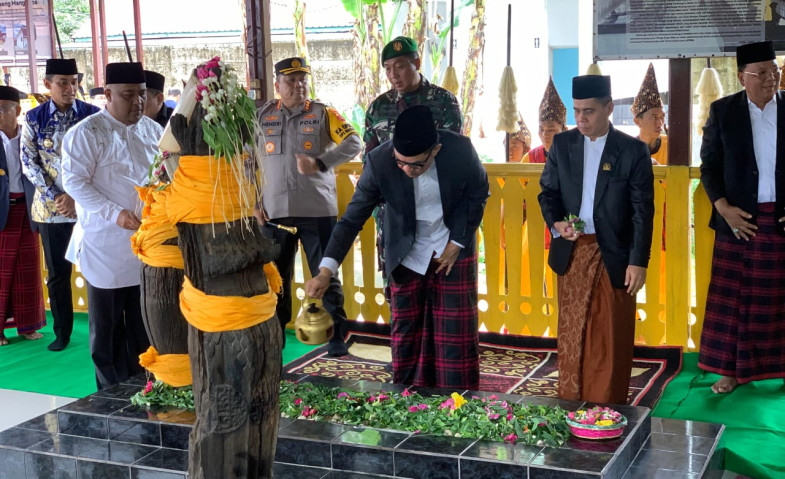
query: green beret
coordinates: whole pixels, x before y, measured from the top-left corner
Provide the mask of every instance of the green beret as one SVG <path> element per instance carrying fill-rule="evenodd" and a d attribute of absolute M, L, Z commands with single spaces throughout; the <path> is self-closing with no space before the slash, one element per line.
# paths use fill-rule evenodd
<path fill-rule="evenodd" d="M 403 36 L 399 36 L 394 39 L 385 46 L 382 51 L 382 63 L 390 59 L 413 53 L 418 53 L 416 42 L 411 38 Z"/>

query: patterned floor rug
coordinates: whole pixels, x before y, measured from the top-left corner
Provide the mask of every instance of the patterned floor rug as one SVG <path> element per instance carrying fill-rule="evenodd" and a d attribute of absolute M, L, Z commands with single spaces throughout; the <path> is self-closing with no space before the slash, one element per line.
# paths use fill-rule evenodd
<path fill-rule="evenodd" d="M 512 394 L 551 397 L 557 397 L 556 385 L 558 377 L 556 360 L 557 356 L 555 339 L 482 333 L 480 347 L 480 390 Z M 393 376 L 385 370 L 385 364 L 391 361 L 388 335 L 353 331 L 348 336 L 349 355 L 338 358 L 329 357 L 325 345 L 283 366 L 285 372 L 296 374 L 300 373 L 319 376 L 382 382 L 391 382 Z M 681 347 L 650 347 L 636 346 L 628 402 L 628 404 L 653 408 L 667 384 L 681 370 Z"/>

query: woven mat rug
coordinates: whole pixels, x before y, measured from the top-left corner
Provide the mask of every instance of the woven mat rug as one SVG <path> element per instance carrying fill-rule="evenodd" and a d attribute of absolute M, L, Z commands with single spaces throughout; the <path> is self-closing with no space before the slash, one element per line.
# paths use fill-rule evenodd
<path fill-rule="evenodd" d="M 557 397 L 557 387 L 556 339 L 481 333 L 480 338 L 480 390 L 511 394 L 550 397 Z M 385 370 L 385 364 L 392 361 L 388 335 L 353 331 L 348 336 L 349 355 L 338 358 L 328 357 L 326 344 L 283 366 L 286 373 L 304 374 L 353 380 L 366 380 L 380 382 L 391 382 L 393 376 Z M 636 346 L 628 401 L 630 405 L 654 407 L 667 384 L 681 370 L 681 347 L 654 347 Z"/>

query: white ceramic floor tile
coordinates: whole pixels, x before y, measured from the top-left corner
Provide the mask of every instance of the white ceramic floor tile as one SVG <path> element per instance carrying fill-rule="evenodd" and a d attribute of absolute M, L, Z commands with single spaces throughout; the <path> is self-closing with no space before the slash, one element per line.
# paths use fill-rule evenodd
<path fill-rule="evenodd" d="M 0 431 L 4 430 L 57 408 L 59 408 L 76 400 L 71 398 L 4 389 L 0 389 L 0 421 Z"/>

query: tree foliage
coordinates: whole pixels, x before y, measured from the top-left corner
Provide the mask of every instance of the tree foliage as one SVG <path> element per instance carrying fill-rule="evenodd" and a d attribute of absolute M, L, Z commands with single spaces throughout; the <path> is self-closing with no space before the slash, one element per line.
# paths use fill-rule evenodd
<path fill-rule="evenodd" d="M 89 21 L 89 17 L 90 13 L 88 0 L 53 0 L 55 18 L 60 36 L 61 42 L 68 42 L 72 40 L 74 34 L 84 23 Z"/>

